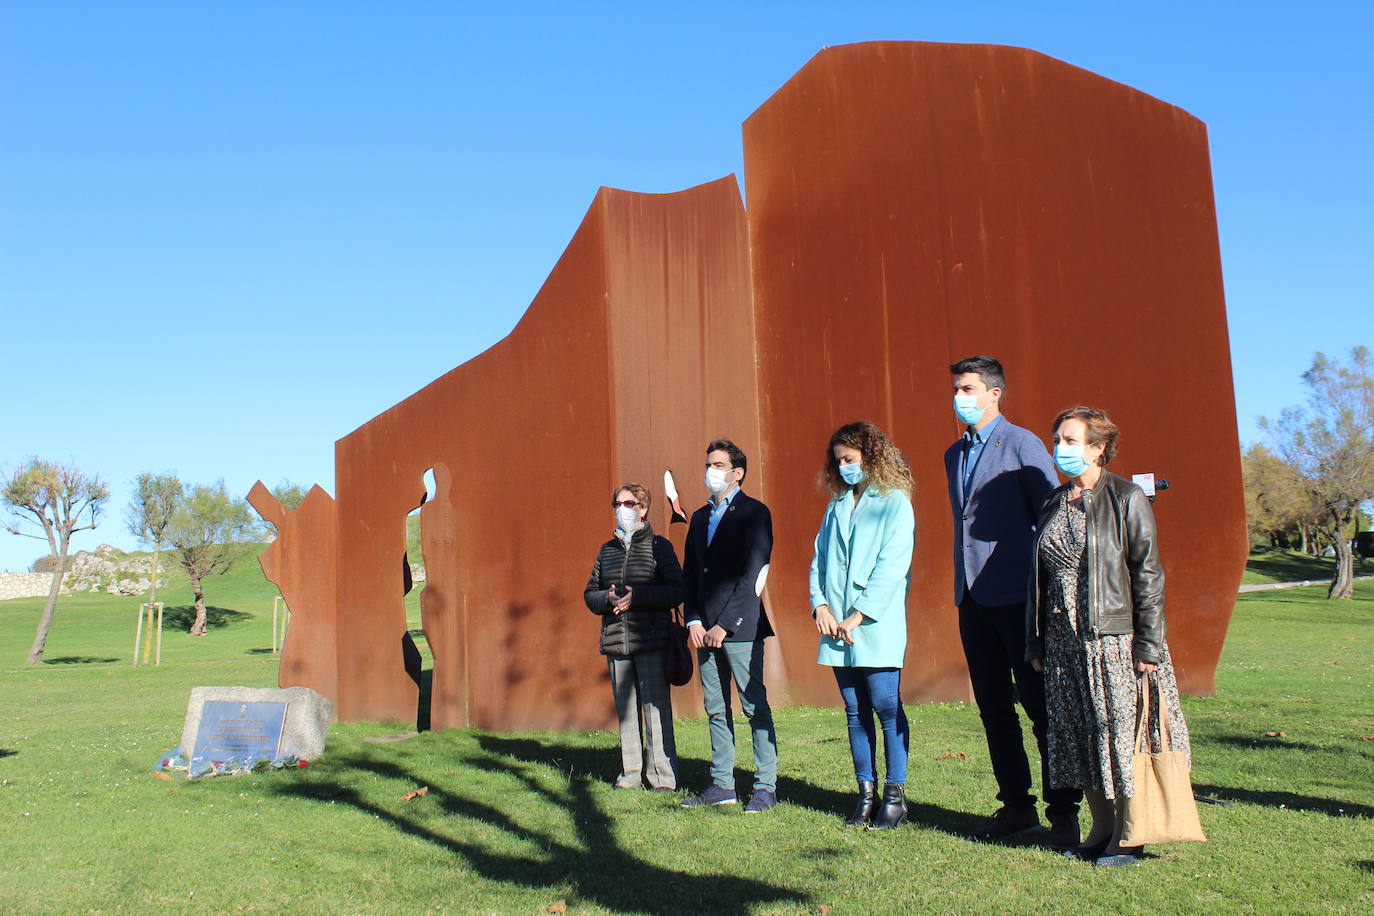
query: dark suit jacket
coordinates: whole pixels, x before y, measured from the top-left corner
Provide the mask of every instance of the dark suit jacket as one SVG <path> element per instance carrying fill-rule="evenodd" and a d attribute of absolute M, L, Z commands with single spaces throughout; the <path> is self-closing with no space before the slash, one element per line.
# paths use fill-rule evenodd
<path fill-rule="evenodd" d="M 769 564 L 773 539 L 770 512 L 766 505 L 741 491 L 734 496 L 708 546 L 707 535 L 711 507 L 709 503 L 692 514 L 686 542 L 683 569 L 684 603 L 687 620 L 699 619 L 707 630 L 718 624 L 727 632 L 727 641 L 753 641 L 774 635 L 755 586 L 763 568 Z"/>
<path fill-rule="evenodd" d="M 1058 485 L 1053 463 L 1043 443 L 1034 434 L 1001 418 L 981 451 L 967 494 L 964 490 L 961 469 L 964 439 L 957 440 L 944 455 L 954 526 L 953 556 L 956 606 L 968 592 L 980 604 L 987 606 L 1024 605 L 1027 599 L 1027 587 L 1039 510 L 1046 495 Z"/>

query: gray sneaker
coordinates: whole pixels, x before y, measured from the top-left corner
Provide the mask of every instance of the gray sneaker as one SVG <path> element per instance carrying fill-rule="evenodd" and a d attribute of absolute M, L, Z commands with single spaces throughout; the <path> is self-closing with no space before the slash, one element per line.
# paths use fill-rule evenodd
<path fill-rule="evenodd" d="M 761 789 L 755 789 L 744 809 L 744 814 L 754 814 L 761 813 L 777 805 L 777 798 L 773 792 Z"/>
<path fill-rule="evenodd" d="M 706 806 L 732 805 L 737 803 L 737 797 L 733 791 L 712 784 L 699 794 L 686 799 L 680 803 L 680 807 L 687 808 Z"/>

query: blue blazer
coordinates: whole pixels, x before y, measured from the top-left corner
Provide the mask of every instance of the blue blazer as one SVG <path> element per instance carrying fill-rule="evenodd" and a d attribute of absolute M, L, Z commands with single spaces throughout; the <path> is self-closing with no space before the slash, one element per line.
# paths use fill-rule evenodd
<path fill-rule="evenodd" d="M 914 513 L 909 497 L 901 491 L 881 493 L 871 486 L 865 489 L 857 507 L 851 490 L 828 503 L 815 543 L 810 573 L 810 598 L 813 609 L 825 603 L 839 622 L 856 610 L 865 617 L 853 633 L 854 645 L 850 646 L 841 639 L 821 637 L 817 664 L 844 667 L 902 667 L 907 640 L 906 603 L 915 537 Z"/>
<path fill-rule="evenodd" d="M 961 469 L 965 441 L 962 437 L 947 449 L 944 457 L 953 522 L 953 556 L 956 606 L 970 593 L 975 601 L 986 606 L 1025 605 L 1039 509 L 1048 493 L 1058 485 L 1054 464 L 1040 438 L 1002 417 L 981 451 L 967 494 L 964 490 Z"/>

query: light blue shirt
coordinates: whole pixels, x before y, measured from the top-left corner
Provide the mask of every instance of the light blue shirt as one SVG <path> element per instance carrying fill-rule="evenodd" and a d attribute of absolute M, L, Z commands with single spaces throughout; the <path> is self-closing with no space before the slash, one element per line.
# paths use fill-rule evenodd
<path fill-rule="evenodd" d="M 718 500 L 712 500 L 710 513 L 708 521 L 707 538 L 708 546 L 712 540 L 717 528 L 735 495 L 741 492 L 739 486 L 735 486 L 728 493 Z"/>
<path fill-rule="evenodd" d="M 965 446 L 963 464 L 963 488 L 966 495 L 969 490 L 970 482 L 985 444 L 1002 419 L 1000 413 L 980 431 L 969 428 L 964 433 Z"/>

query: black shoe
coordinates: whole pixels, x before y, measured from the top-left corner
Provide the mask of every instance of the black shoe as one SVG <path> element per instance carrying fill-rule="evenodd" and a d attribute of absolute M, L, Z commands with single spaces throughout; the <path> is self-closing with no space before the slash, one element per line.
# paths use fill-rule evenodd
<path fill-rule="evenodd" d="M 733 805 L 737 803 L 737 796 L 732 790 L 724 789 L 711 783 L 698 795 L 686 799 L 680 803 L 680 807 L 687 808 L 706 806 Z"/>
<path fill-rule="evenodd" d="M 894 829 L 907 821 L 908 813 L 904 795 L 904 784 L 896 783 L 889 783 L 884 786 L 882 802 L 873 819 L 870 829 L 878 830 L 885 829 Z"/>
<path fill-rule="evenodd" d="M 1077 847 L 1080 843 L 1081 834 L 1079 821 L 1076 814 L 1049 815 L 1050 826 L 1046 840 L 1046 845 L 1052 849 L 1063 850 Z"/>
<path fill-rule="evenodd" d="M 982 826 L 968 835 L 971 840 L 982 842 L 993 842 L 1024 834 L 1041 829 L 1041 825 L 1034 806 L 1013 808 L 1004 805 Z"/>
<path fill-rule="evenodd" d="M 744 814 L 757 814 L 769 810 L 777 805 L 776 795 L 771 791 L 763 789 L 755 789 L 744 809 Z"/>
<path fill-rule="evenodd" d="M 845 827 L 862 827 L 867 825 L 871 822 L 877 802 L 875 787 L 875 782 L 871 780 L 858 780 L 859 797 L 853 814 L 843 822 Z"/>
<path fill-rule="evenodd" d="M 1065 857 L 1081 859 L 1085 861 L 1094 861 L 1102 856 L 1110 842 L 1110 835 L 1107 838 L 1092 844 L 1080 844 L 1073 847 L 1064 849 L 1062 853 Z"/>

